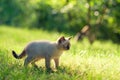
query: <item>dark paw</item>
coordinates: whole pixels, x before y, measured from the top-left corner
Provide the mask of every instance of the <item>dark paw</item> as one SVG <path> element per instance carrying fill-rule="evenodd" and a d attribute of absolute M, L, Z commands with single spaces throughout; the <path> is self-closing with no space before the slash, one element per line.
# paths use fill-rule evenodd
<path fill-rule="evenodd" d="M 38 68 L 38 66 L 36 65 L 34 65 L 34 68 Z"/>
<path fill-rule="evenodd" d="M 47 68 L 46 71 L 49 73 L 53 73 L 54 72 L 51 68 Z"/>

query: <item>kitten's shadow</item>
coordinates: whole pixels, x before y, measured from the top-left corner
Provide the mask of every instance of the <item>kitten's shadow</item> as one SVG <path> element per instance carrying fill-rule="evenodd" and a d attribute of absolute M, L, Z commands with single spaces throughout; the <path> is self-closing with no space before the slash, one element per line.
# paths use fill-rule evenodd
<path fill-rule="evenodd" d="M 68 72 L 66 68 L 67 67 L 61 66 L 63 67 L 59 67 L 58 69 L 52 69 L 48 70 L 44 67 L 33 67 L 32 69 L 33 71 L 37 71 L 41 74 L 46 73 L 44 74 L 56 73 L 60 74 L 58 73 L 67 73 Z"/>

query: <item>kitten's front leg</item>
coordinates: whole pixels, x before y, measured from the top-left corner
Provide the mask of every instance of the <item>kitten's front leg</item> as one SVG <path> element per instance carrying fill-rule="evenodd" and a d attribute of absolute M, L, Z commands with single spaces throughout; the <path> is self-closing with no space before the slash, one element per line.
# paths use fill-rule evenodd
<path fill-rule="evenodd" d="M 59 58 L 55 58 L 54 60 L 55 64 L 55 67 L 58 68 L 59 66 Z"/>

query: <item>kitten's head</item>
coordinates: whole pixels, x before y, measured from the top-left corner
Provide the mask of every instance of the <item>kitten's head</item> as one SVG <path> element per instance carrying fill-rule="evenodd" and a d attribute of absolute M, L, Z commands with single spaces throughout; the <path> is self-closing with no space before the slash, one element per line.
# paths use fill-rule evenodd
<path fill-rule="evenodd" d="M 66 38 L 63 36 L 59 38 L 58 41 L 59 48 L 65 50 L 69 50 L 70 48 L 70 41 L 71 37 L 67 38 Z"/>

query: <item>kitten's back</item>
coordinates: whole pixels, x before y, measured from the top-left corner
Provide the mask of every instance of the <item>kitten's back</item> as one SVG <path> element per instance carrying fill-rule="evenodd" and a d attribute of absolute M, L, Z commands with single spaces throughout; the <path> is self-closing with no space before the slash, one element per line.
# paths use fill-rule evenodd
<path fill-rule="evenodd" d="M 57 47 L 56 43 L 52 43 L 48 41 L 36 41 L 29 43 L 26 48 L 26 53 L 29 55 L 33 56 L 34 55 L 45 56 L 46 54 L 50 54 L 54 53 L 57 49 Z"/>

